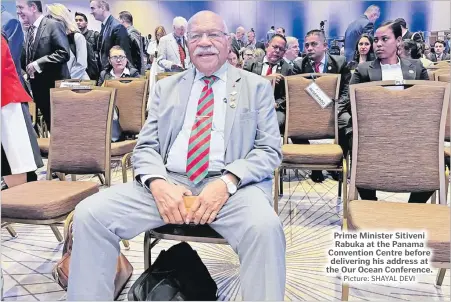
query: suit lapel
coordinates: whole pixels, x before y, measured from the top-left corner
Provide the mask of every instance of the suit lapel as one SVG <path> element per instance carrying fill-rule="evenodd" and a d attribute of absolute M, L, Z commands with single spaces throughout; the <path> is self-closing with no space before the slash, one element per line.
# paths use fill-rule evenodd
<path fill-rule="evenodd" d="M 170 123 L 167 125 L 172 125 L 170 143 L 170 147 L 177 136 L 177 134 L 181 131 L 183 124 L 190 95 L 195 75 L 195 69 L 193 68 L 186 72 L 186 73 L 181 79 L 178 90 L 178 96 L 176 99 L 176 103 L 172 115 L 172 121 L 175 123 Z"/>
<path fill-rule="evenodd" d="M 370 81 L 381 81 L 382 79 L 382 73 L 381 68 L 380 61 L 376 59 L 374 62 L 373 60 L 369 66 L 368 72 Z"/>
<path fill-rule="evenodd" d="M 181 61 L 180 54 L 178 49 L 178 45 L 177 41 L 173 35 L 172 34 L 172 39 L 170 45 L 171 43 L 171 47 L 176 56 L 177 58 L 178 56 L 180 63 Z"/>
<path fill-rule="evenodd" d="M 33 48 L 31 56 L 33 62 L 34 59 L 34 56 L 36 52 L 42 32 L 44 31 L 47 22 L 46 17 L 44 17 L 41 22 L 40 25 L 37 30 L 35 38 L 33 42 Z"/>
<path fill-rule="evenodd" d="M 416 70 L 412 64 L 409 60 L 400 59 L 401 61 L 401 67 L 403 75 L 403 79 L 406 80 L 415 80 L 416 78 Z"/>
<path fill-rule="evenodd" d="M 110 36 L 110 33 L 108 32 L 111 26 L 113 19 L 114 18 L 110 15 L 108 18 L 107 22 L 105 24 L 103 35 L 99 37 L 101 39 L 101 43 L 100 52 L 101 52 L 105 45 L 106 40 L 105 38 L 107 35 Z M 109 55 L 110 54 L 106 55 L 109 56 Z"/>
<path fill-rule="evenodd" d="M 328 73 L 337 74 L 338 72 L 338 68 L 335 63 L 332 59 L 330 55 L 326 54 L 327 58 L 327 63 L 324 69 L 324 73 Z"/>
<path fill-rule="evenodd" d="M 238 69 L 229 65 L 227 73 L 227 82 L 226 86 L 227 88 L 226 95 L 228 102 L 226 111 L 226 115 L 224 131 L 225 150 L 227 150 L 227 147 L 230 140 L 230 136 L 232 129 L 233 124 L 235 119 L 237 110 L 240 105 L 241 77 Z M 235 106 L 232 104 L 235 103 Z"/>

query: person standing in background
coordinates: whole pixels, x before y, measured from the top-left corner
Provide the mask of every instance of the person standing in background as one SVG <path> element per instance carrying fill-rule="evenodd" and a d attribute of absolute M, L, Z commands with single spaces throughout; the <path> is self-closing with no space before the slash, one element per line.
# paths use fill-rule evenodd
<path fill-rule="evenodd" d="M 182 71 L 189 68 L 190 63 L 190 59 L 189 54 L 187 50 L 187 42 L 185 37 L 185 33 L 187 26 L 187 21 L 185 18 L 178 16 L 173 19 L 173 32 L 161 38 L 159 43 L 158 50 L 158 55 L 157 64 L 165 71 L 169 72 L 173 72 Z"/>
<path fill-rule="evenodd" d="M 380 14 L 380 8 L 375 5 L 370 5 L 366 10 L 364 14 L 360 16 L 357 20 L 353 21 L 347 28 L 345 34 L 345 46 L 344 44 L 346 61 L 349 62 L 353 59 L 355 46 L 357 42 L 361 35 L 366 33 L 371 36 L 373 35 L 374 25 L 375 21 L 379 18 Z"/>
<path fill-rule="evenodd" d="M 133 17 L 131 13 L 127 11 L 123 11 L 119 13 L 119 20 L 122 25 L 126 28 L 130 39 L 130 47 L 132 59 L 133 61 L 131 62 L 134 66 L 140 73 L 143 76 L 145 72 L 145 61 L 143 49 L 144 49 L 143 40 L 141 34 L 133 25 Z"/>
<path fill-rule="evenodd" d="M 67 65 L 70 58 L 70 48 L 64 25 L 56 20 L 44 17 L 42 7 L 41 1 L 36 1 L 16 0 L 17 13 L 21 20 L 28 26 L 27 39 L 21 60 L 22 67 L 27 73 L 30 79 L 31 88 L 36 105 L 40 110 L 50 132 L 51 127 L 50 88 L 55 88 L 55 81 L 71 78 Z"/>
<path fill-rule="evenodd" d="M 158 57 L 158 50 L 160 39 L 165 36 L 166 36 L 166 31 L 164 27 L 163 26 L 159 26 L 155 28 L 155 39 L 150 41 L 147 48 L 147 52 L 149 56 L 149 60 L 150 64 L 153 64 L 155 59 Z"/>
<path fill-rule="evenodd" d="M 100 70 L 106 69 L 109 65 L 109 52 L 112 47 L 116 45 L 120 46 L 125 52 L 127 59 L 131 64 L 132 60 L 130 45 L 130 40 L 126 28 L 116 19 L 111 14 L 109 5 L 107 1 L 96 0 L 90 2 L 91 13 L 97 21 L 102 22 L 98 45 L 97 48 L 99 52 L 100 62 Z"/>
<path fill-rule="evenodd" d="M 60 22 L 64 25 L 70 46 L 70 58 L 67 64 L 70 74 L 71 79 L 89 80 L 90 79 L 86 71 L 88 66 L 87 59 L 87 43 L 85 37 L 81 34 L 68 9 L 64 5 L 57 3 L 47 5 L 48 17 L 52 18 Z"/>
<path fill-rule="evenodd" d="M 100 72 L 99 67 L 99 53 L 97 48 L 99 40 L 99 32 L 92 30 L 87 29 L 88 23 L 87 17 L 84 13 L 75 12 L 75 21 L 80 31 L 84 36 L 86 40 L 87 48 L 87 61 L 88 67 L 86 71 L 88 75 L 91 80 L 98 80 Z"/>

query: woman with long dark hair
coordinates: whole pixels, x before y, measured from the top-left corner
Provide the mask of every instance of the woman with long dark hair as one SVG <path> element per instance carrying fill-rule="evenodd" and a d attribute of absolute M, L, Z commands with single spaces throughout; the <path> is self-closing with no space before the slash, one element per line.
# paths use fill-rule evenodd
<path fill-rule="evenodd" d="M 375 57 L 373 47 L 373 38 L 367 34 L 363 34 L 359 39 L 356 44 L 353 60 L 349 63 L 349 68 L 352 70 L 356 68 L 360 63 L 370 61 L 374 61 Z"/>

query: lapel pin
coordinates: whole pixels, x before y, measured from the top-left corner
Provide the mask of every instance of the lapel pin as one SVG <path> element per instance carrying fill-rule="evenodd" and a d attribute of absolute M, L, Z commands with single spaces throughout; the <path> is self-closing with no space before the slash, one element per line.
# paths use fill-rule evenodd
<path fill-rule="evenodd" d="M 236 105 L 235 100 L 231 100 L 230 105 L 230 107 L 234 109 L 235 107 L 236 109 Z"/>
<path fill-rule="evenodd" d="M 328 67 L 329 72 L 332 68 L 331 66 L 328 66 Z"/>
<path fill-rule="evenodd" d="M 409 73 L 413 74 L 415 72 L 413 70 L 409 70 Z"/>
<path fill-rule="evenodd" d="M 223 102 L 226 103 L 227 103 L 227 99 L 225 98 L 223 98 Z"/>
<path fill-rule="evenodd" d="M 230 94 L 232 96 L 234 96 L 238 93 L 236 91 L 232 91 Z"/>

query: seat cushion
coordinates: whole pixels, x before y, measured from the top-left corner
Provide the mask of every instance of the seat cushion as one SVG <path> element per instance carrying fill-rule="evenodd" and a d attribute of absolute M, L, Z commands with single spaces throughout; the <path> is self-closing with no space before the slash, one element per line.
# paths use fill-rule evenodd
<path fill-rule="evenodd" d="M 37 139 L 38 145 L 42 154 L 48 154 L 49 150 L 50 140 L 50 138 L 39 138 Z"/>
<path fill-rule="evenodd" d="M 312 145 L 304 144 L 286 144 L 282 146 L 283 162 L 289 163 L 306 164 L 319 164 L 327 165 L 325 164 L 337 165 L 341 165 L 343 156 L 342 150 L 340 146 L 336 144 L 310 144 Z"/>
<path fill-rule="evenodd" d="M 450 157 L 451 155 L 451 149 L 450 151 L 451 148 L 449 147 L 445 147 L 444 149 L 445 155 L 446 157 Z"/>
<path fill-rule="evenodd" d="M 389 231 L 412 230 L 420 231 L 427 230 L 427 244 L 433 251 L 432 262 L 450 262 L 450 210 L 446 205 L 432 204 L 406 203 L 383 201 L 355 200 L 348 203 L 348 228 L 354 230 L 374 230 Z"/>
<path fill-rule="evenodd" d="M 116 142 L 111 144 L 111 156 L 122 156 L 128 153 L 132 152 L 137 142 L 137 140 L 126 140 L 124 141 Z"/>
<path fill-rule="evenodd" d="M 2 191 L 2 209 L 1 214 L 2 218 L 38 220 L 46 220 L 60 217 L 69 213 L 74 210 L 75 206 L 82 200 L 99 191 L 98 184 L 94 182 L 80 181 L 75 182 L 69 181 L 37 181 L 27 183 Z"/>

